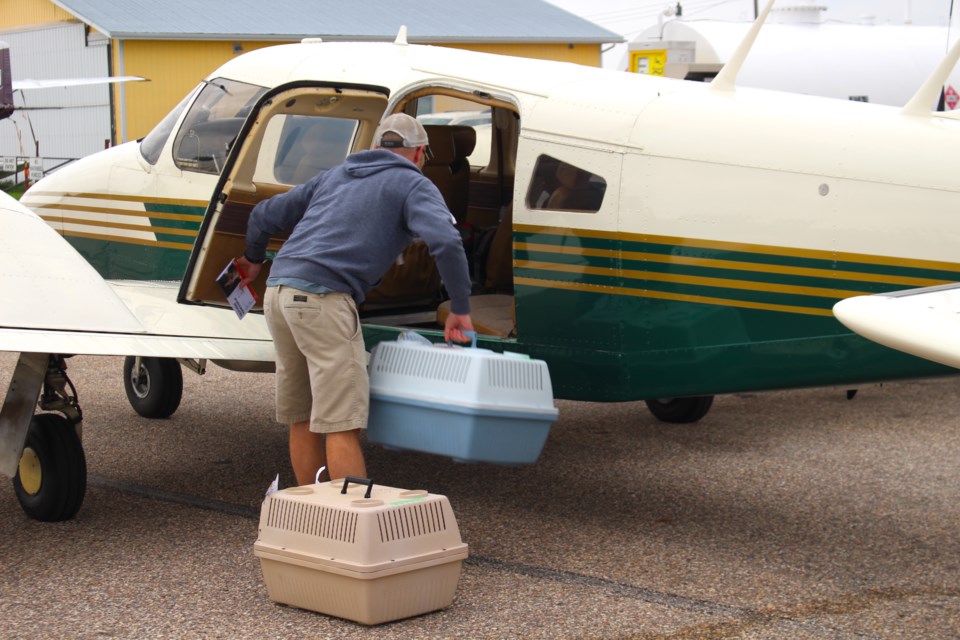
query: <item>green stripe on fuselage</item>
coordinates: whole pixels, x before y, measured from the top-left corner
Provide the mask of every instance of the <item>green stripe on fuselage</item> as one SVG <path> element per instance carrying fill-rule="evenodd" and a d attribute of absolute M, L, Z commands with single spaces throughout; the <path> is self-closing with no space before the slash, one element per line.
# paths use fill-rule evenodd
<path fill-rule="evenodd" d="M 189 255 L 189 249 L 169 248 L 155 245 L 141 244 L 111 240 L 66 236 L 71 245 L 106 279 L 155 280 L 182 280 Z"/>
<path fill-rule="evenodd" d="M 154 233 L 156 240 L 126 237 L 107 226 L 100 226 L 94 219 L 87 223 L 89 231 L 72 230 L 64 233 L 65 237 L 105 279 L 156 280 L 180 280 L 183 276 L 191 250 L 206 210 L 202 207 L 146 201 L 144 205 L 150 225 L 148 230 Z M 167 229 L 178 233 L 164 233 Z"/>
<path fill-rule="evenodd" d="M 187 220 L 179 219 L 171 219 L 167 217 L 150 217 L 150 221 L 158 240 L 162 242 L 171 242 L 193 244 L 202 222 L 205 210 L 201 208 L 178 205 L 164 204 L 146 202 L 145 206 L 148 216 L 153 213 L 166 214 L 177 214 L 191 217 Z M 162 229 L 173 229 L 190 231 L 190 235 L 163 233 Z M 187 256 L 185 256 L 180 267 L 181 276 L 186 265 Z"/>
<path fill-rule="evenodd" d="M 901 377 L 943 374 L 953 370 L 887 349 L 854 335 L 832 317 L 832 304 L 846 297 L 960 280 L 960 265 L 869 256 L 688 239 L 565 230 L 519 226 L 514 233 L 518 349 L 548 361 L 557 397 L 599 400 L 619 400 L 863 382 Z"/>
<path fill-rule="evenodd" d="M 856 295 L 938 284 L 960 280 L 960 265 L 895 259 L 883 257 L 783 248 L 780 254 L 775 247 L 660 237 L 641 240 L 632 235 L 577 232 L 524 231 L 514 234 L 514 255 L 518 276 L 563 282 L 700 296 L 824 309 L 829 309 L 837 300 Z"/>

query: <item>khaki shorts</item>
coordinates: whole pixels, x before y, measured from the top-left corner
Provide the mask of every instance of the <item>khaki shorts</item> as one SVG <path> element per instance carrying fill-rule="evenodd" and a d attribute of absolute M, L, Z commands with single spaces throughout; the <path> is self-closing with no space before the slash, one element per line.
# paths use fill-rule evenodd
<path fill-rule="evenodd" d="M 366 427 L 369 407 L 369 383 L 366 365 L 366 354 L 356 305 L 349 294 L 334 292 L 323 294 L 309 293 L 287 286 L 267 287 L 264 304 L 265 316 L 276 348 L 276 420 L 282 423 L 310 421 L 310 431 L 321 433 L 343 431 Z"/>

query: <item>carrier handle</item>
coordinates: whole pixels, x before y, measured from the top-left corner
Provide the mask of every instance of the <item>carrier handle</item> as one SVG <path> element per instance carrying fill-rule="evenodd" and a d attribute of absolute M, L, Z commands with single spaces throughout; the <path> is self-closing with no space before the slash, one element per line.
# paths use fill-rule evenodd
<path fill-rule="evenodd" d="M 346 476 L 344 479 L 341 494 L 346 494 L 349 483 L 364 485 L 367 487 L 364 497 L 366 499 L 370 499 L 373 485 L 372 479 L 354 477 L 352 476 Z"/>
<path fill-rule="evenodd" d="M 470 348 L 477 348 L 478 332 L 476 331 L 467 331 L 462 331 L 463 335 L 471 340 Z M 452 346 L 452 342 L 448 340 L 448 346 Z"/>

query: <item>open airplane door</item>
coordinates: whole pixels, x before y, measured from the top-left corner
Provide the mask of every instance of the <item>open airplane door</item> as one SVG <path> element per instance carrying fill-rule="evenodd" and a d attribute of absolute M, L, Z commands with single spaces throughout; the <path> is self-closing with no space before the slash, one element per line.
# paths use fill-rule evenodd
<path fill-rule="evenodd" d="M 387 105 L 387 89 L 344 85 L 295 83 L 278 87 L 263 97 L 249 117 L 233 145 L 198 234 L 178 296 L 178 301 L 230 307 L 216 279 L 231 260 L 242 255 L 245 248 L 245 235 L 250 212 L 257 203 L 274 195 L 285 192 L 322 171 L 338 164 L 350 153 L 371 147 L 374 134 Z M 269 270 L 269 263 L 253 285 L 261 304 Z M 278 250 L 284 237 L 274 237 L 268 249 L 268 257 Z"/>

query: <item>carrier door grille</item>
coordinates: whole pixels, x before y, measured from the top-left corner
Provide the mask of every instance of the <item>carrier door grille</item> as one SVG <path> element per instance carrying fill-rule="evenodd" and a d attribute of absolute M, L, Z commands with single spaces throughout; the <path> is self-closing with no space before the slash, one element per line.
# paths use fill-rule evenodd
<path fill-rule="evenodd" d="M 357 514 L 353 512 L 290 500 L 271 499 L 266 526 L 289 531 L 350 543 L 355 543 L 357 523 Z"/>
<path fill-rule="evenodd" d="M 538 363 L 520 360 L 491 359 L 488 365 L 488 383 L 490 387 L 520 390 L 542 391 L 544 387 L 543 369 Z"/>
<path fill-rule="evenodd" d="M 382 542 L 388 542 L 441 532 L 447 529 L 441 501 L 415 504 L 400 508 L 378 513 L 378 522 Z"/>
<path fill-rule="evenodd" d="M 378 358 L 375 370 L 380 373 L 392 374 L 459 383 L 465 382 L 471 363 L 471 359 L 447 350 L 433 349 L 415 349 L 398 347 L 385 343 L 377 346 L 382 352 Z"/>

